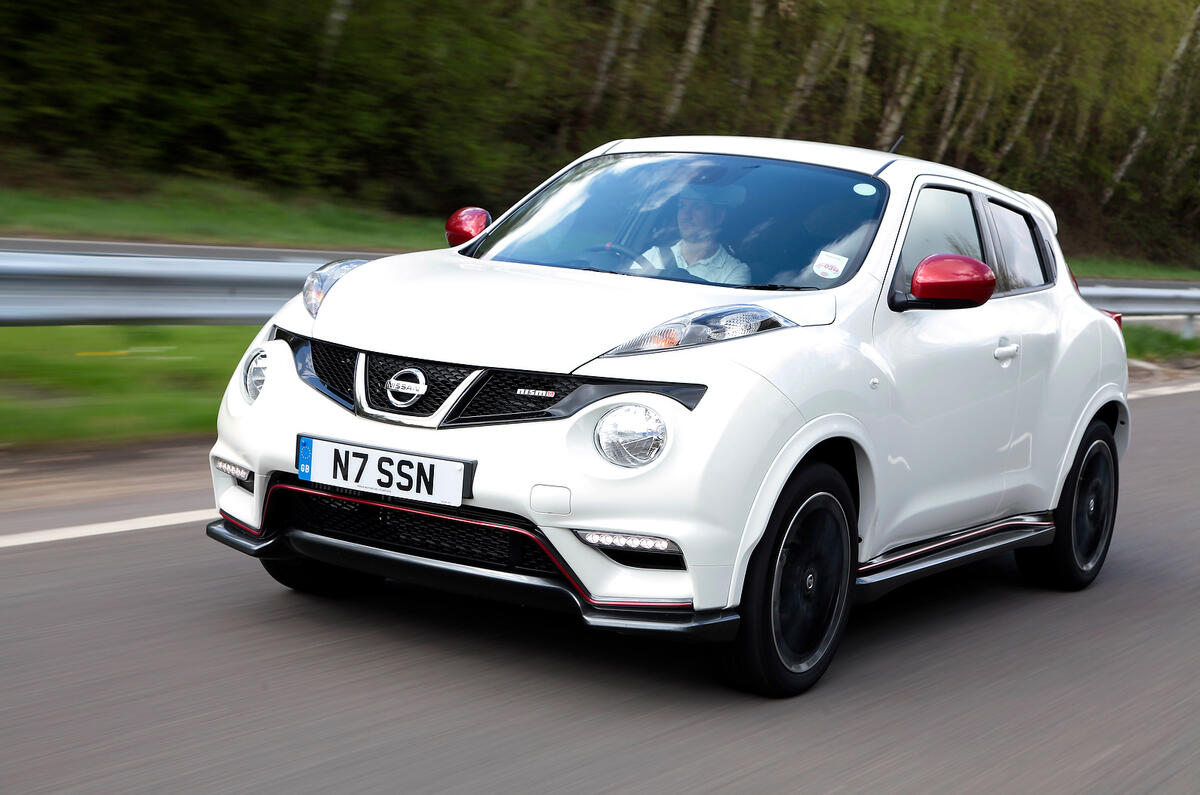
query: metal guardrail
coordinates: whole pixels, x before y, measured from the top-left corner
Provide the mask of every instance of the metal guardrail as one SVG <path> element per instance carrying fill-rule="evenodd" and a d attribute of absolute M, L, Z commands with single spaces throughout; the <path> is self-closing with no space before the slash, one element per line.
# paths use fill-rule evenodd
<path fill-rule="evenodd" d="M 0 325 L 143 324 L 261 324 L 302 288 L 305 276 L 324 261 L 320 260 L 282 261 L 169 257 L 0 252 Z"/>
<path fill-rule="evenodd" d="M 132 324 L 137 323 L 190 324 L 261 324 L 302 287 L 306 274 L 325 261 L 320 259 L 274 260 L 15 252 L 0 252 L 0 325 Z M 1132 316 L 1183 315 L 1185 338 L 1195 336 L 1196 315 L 1200 315 L 1200 288 L 1168 289 L 1096 285 L 1080 288 L 1085 299 L 1095 306 Z"/>
<path fill-rule="evenodd" d="M 1180 315 L 1184 317 L 1182 336 L 1188 339 L 1194 338 L 1196 331 L 1196 316 L 1200 314 L 1200 288 L 1169 289 L 1097 285 L 1082 287 L 1081 292 L 1085 299 L 1094 306 L 1132 316 L 1149 316 Z"/>

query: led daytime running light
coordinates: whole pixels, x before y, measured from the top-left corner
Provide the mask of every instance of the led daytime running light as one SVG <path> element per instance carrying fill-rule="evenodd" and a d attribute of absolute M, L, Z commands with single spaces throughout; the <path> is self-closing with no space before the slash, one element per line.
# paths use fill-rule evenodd
<path fill-rule="evenodd" d="M 248 469 L 244 468 L 222 459 L 218 458 L 214 460 L 214 465 L 217 470 L 231 476 L 237 480 L 245 481 L 250 479 L 251 473 Z"/>
<path fill-rule="evenodd" d="M 575 533 L 585 543 L 591 546 L 601 548 L 626 549 L 649 552 L 672 553 L 682 552 L 675 543 L 665 538 L 642 535 L 615 533 L 603 531 L 585 531 L 579 530 Z"/>

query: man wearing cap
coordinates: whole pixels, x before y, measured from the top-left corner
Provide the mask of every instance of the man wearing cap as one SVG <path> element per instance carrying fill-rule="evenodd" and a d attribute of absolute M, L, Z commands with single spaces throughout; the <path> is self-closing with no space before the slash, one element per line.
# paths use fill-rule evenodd
<path fill-rule="evenodd" d="M 647 250 L 643 255 L 656 269 L 665 270 L 677 267 L 696 277 L 713 283 L 742 285 L 749 283 L 751 276 L 749 266 L 734 257 L 718 238 L 729 207 L 738 205 L 746 195 L 744 187 L 736 185 L 719 186 L 699 184 L 687 184 L 679 194 L 677 216 L 680 240 L 671 246 L 660 246 Z"/>

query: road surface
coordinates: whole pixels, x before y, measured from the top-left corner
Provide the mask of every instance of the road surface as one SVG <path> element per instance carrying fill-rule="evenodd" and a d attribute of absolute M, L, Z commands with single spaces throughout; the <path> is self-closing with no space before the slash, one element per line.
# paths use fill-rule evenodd
<path fill-rule="evenodd" d="M 569 618 L 395 586 L 378 596 L 336 602 L 294 594 L 273 583 L 254 561 L 205 538 L 202 521 L 114 533 L 117 520 L 211 510 L 202 442 L 97 450 L 0 454 L 0 791 L 12 793 L 698 792 L 1197 792 L 1200 775 L 1200 390 L 1134 399 L 1133 447 L 1124 464 L 1117 532 L 1105 569 L 1091 589 L 1070 595 L 1023 586 L 1009 558 L 986 562 L 906 587 L 856 611 L 833 666 L 813 692 L 789 701 L 770 701 L 729 690 L 713 679 L 705 648 L 585 631 Z M 29 544 L 30 532 L 58 528 L 83 537 Z"/>

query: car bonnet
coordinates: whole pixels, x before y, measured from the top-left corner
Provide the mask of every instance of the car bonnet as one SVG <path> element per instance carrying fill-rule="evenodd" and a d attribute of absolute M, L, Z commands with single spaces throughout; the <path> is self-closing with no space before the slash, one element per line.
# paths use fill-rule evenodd
<path fill-rule="evenodd" d="M 313 326 L 313 336 L 356 348 L 442 362 L 566 373 L 661 323 L 697 310 L 730 304 L 756 304 L 775 311 L 797 325 L 824 325 L 833 322 L 836 303 L 832 294 L 813 292 L 766 293 L 715 286 L 525 264 L 477 260 L 450 250 L 394 256 L 375 261 L 346 275 L 330 290 Z"/>

